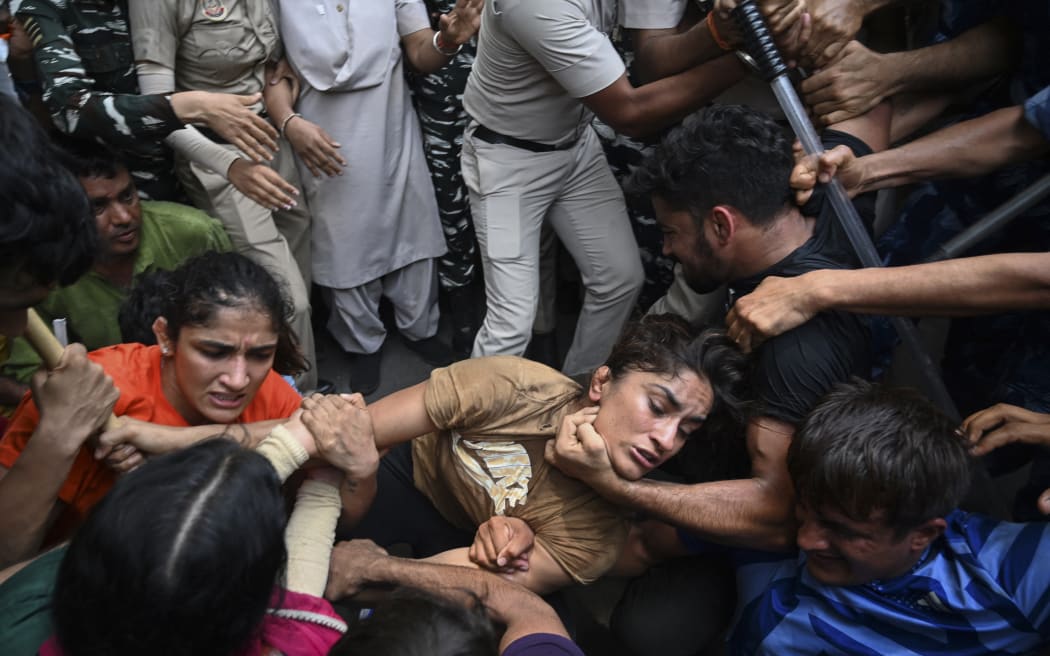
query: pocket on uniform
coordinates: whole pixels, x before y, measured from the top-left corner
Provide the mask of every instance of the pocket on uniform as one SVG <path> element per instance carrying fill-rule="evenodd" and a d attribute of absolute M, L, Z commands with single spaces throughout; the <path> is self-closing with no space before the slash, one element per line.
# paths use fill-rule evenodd
<path fill-rule="evenodd" d="M 516 178 L 513 167 L 497 158 L 487 157 L 490 144 L 480 144 L 475 140 L 473 144 L 477 171 L 476 185 L 479 192 L 481 206 L 480 211 L 482 219 L 478 227 L 485 232 L 484 237 L 486 253 L 492 259 L 515 259 L 521 256 L 522 231 L 521 200 L 520 188 L 515 182 Z"/>

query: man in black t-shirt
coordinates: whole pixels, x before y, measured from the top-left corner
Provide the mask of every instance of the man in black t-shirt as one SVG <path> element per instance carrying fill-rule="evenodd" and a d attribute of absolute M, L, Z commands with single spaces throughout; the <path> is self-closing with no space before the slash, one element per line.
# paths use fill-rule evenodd
<path fill-rule="evenodd" d="M 793 276 L 815 268 L 842 268 L 856 266 L 847 241 L 831 209 L 812 205 L 799 209 L 794 203 L 788 179 L 794 163 L 789 136 L 770 117 L 741 106 L 714 106 L 692 116 L 670 132 L 633 175 L 630 184 L 633 192 L 650 194 L 664 237 L 664 252 L 680 260 L 687 284 L 701 294 L 728 283 L 731 299 L 747 293 L 768 275 Z M 858 317 L 844 313 L 826 313 L 787 333 L 766 342 L 755 354 L 753 386 L 759 410 L 747 425 L 746 440 L 751 467 L 750 478 L 688 485 L 661 484 L 648 480 L 626 482 L 613 475 L 590 427 L 571 435 L 560 435 L 551 458 L 557 468 L 588 483 L 609 500 L 644 512 L 713 542 L 756 549 L 783 549 L 795 546 L 794 499 L 784 459 L 796 427 L 803 417 L 834 384 L 869 373 L 870 361 L 868 330 Z M 884 147 L 883 108 L 826 135 L 826 140 L 869 152 L 868 143 Z M 858 199 L 863 214 L 871 215 L 871 199 Z"/>

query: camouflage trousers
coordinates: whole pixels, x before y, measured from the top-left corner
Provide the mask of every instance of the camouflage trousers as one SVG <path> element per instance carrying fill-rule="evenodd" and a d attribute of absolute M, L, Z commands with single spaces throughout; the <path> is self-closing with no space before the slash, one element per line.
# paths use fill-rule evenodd
<path fill-rule="evenodd" d="M 439 258 L 438 274 L 441 290 L 449 291 L 465 287 L 471 284 L 476 274 L 477 243 L 469 206 L 469 201 L 463 181 L 460 163 L 463 135 L 469 119 L 462 105 L 462 96 L 473 59 L 473 53 L 467 46 L 449 66 L 434 74 L 409 77 L 422 130 L 425 155 L 431 175 L 447 250 L 446 254 Z"/>

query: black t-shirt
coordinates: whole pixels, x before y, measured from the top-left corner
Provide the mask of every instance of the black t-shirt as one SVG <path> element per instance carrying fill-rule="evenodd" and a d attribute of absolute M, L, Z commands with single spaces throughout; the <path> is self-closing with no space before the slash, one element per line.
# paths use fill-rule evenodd
<path fill-rule="evenodd" d="M 857 315 L 835 311 L 819 314 L 805 324 L 765 342 L 755 353 L 752 378 L 753 387 L 760 404 L 759 413 L 797 426 L 809 411 L 835 384 L 849 380 L 853 376 L 869 378 L 871 367 L 870 334 L 865 320 Z M 813 236 L 808 241 L 775 265 L 753 276 L 730 283 L 730 299 L 734 300 L 751 292 L 768 276 L 793 277 L 812 270 L 856 268 L 857 262 L 848 240 L 829 202 L 824 202 L 823 193 L 815 193 L 813 198 L 802 211 L 807 216 L 817 215 Z M 827 130 L 822 138 L 827 149 L 842 143 L 848 144 L 858 157 L 872 152 L 865 143 L 846 133 Z M 853 201 L 870 232 L 874 214 L 874 194 L 866 194 Z"/>

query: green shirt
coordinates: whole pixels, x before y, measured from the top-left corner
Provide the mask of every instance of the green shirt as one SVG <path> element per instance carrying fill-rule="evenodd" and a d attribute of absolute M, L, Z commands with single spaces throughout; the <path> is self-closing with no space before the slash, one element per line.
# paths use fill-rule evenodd
<path fill-rule="evenodd" d="M 40 556 L 0 585 L 0 652 L 6 656 L 35 656 L 42 645 L 54 632 L 51 611 L 52 595 L 59 567 L 66 552 L 66 546 L 62 546 Z"/>
<path fill-rule="evenodd" d="M 172 270 L 191 257 L 210 251 L 230 251 L 231 244 L 221 224 L 197 209 L 173 203 L 143 201 L 140 243 L 134 267 L 134 278 L 157 269 Z M 36 309 L 46 324 L 57 318 L 66 318 L 70 342 L 82 342 L 89 351 L 123 342 L 117 319 L 119 307 L 128 294 L 128 289 L 116 285 L 94 272 L 90 271 L 72 285 L 54 290 Z M 0 373 L 27 382 L 42 363 L 36 353 L 24 338 L 14 339 L 11 357 L 0 366 Z"/>

